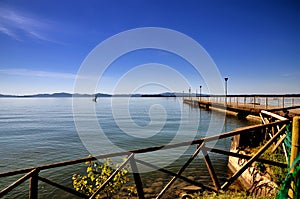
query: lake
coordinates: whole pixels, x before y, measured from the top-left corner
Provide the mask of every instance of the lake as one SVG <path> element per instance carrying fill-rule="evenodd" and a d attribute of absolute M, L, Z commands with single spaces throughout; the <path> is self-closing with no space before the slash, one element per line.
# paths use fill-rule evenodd
<path fill-rule="evenodd" d="M 73 102 L 71 98 L 0 98 L 0 159 L 0 172 L 8 171 L 85 157 L 90 154 L 94 155 L 117 151 L 123 151 L 191 140 L 231 130 L 254 123 L 246 120 L 239 120 L 232 116 L 227 116 L 223 127 L 223 114 L 214 114 L 210 111 L 202 110 L 182 103 L 182 98 L 124 98 L 120 97 L 108 98 L 98 98 L 97 104 L 89 98 L 79 98 L 77 104 Z M 178 170 L 180 166 L 195 149 L 195 145 L 171 150 L 165 150 L 145 155 L 140 155 L 136 157 L 162 167 L 166 167 L 174 171 Z M 53 181 L 72 187 L 72 174 L 83 172 L 84 164 L 64 167 L 41 172 L 41 176 L 49 177 Z M 43 183 L 39 182 L 39 198 L 72 198 L 74 197 Z M 202 180 L 209 180 L 209 175 L 201 158 L 197 158 L 187 170 L 186 175 L 198 176 Z M 218 175 L 222 179 L 227 177 L 227 157 L 222 156 L 211 153 L 211 159 Z M 8 194 L 5 198 L 28 198 L 28 182 Z M 158 177 L 157 172 L 149 170 L 149 168 L 139 167 L 140 171 L 144 173 L 143 180 L 144 184 Z M 217 141 L 216 147 L 228 150 L 230 146 L 230 139 Z M 0 178 L 0 185 L 1 189 L 13 182 L 17 177 Z M 79 106 L 81 111 L 74 114 L 73 105 Z M 85 106 L 94 108 L 94 113 L 85 110 Z M 90 121 L 96 120 L 99 127 L 95 127 Z"/>

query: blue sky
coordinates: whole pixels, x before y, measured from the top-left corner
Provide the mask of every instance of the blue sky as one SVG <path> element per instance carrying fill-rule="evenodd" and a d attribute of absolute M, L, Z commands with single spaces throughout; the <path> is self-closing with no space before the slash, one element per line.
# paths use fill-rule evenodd
<path fill-rule="evenodd" d="M 106 39 L 123 31 L 135 28 L 148 27 L 160 27 L 175 30 L 187 35 L 202 45 L 214 61 L 223 77 L 229 77 L 228 90 L 230 94 L 259 93 L 300 93 L 300 11 L 300 5 L 299 1 L 283 0 L 250 0 L 164 1 L 153 0 L 137 1 L 100 1 L 92 0 L 88 1 L 80 0 L 43 1 L 1 0 L 0 5 L 0 94 L 24 94 L 66 92 L 73 92 L 74 80 L 82 62 L 94 47 Z M 129 70 L 137 65 L 155 62 L 169 65 L 187 78 L 194 90 L 205 83 L 201 77 L 197 75 L 190 65 L 168 53 L 148 50 L 131 54 L 116 61 L 104 75 L 103 79 L 98 88 L 99 92 L 112 92 L 115 83 Z M 142 89 L 139 92 L 161 92 L 165 89 L 155 87 Z M 189 89 L 178 84 L 178 92 Z M 140 74 L 135 78 L 143 78 L 146 74 Z M 121 92 L 131 92 L 125 88 Z M 204 92 L 208 92 L 204 86 Z"/>

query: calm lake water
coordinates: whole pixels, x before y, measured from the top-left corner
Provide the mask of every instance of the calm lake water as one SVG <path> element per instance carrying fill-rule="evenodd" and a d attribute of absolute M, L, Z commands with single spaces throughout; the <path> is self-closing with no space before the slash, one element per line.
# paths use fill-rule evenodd
<path fill-rule="evenodd" d="M 100 127 L 106 138 L 93 140 L 98 146 L 89 146 L 85 140 L 85 146 L 81 140 L 84 136 L 82 133 L 78 134 L 74 123 L 71 98 L 0 98 L 0 172 L 8 171 L 85 157 L 91 153 L 98 152 L 103 153 L 141 148 L 195 139 L 206 136 L 208 131 L 210 135 L 232 130 L 239 127 L 248 125 L 252 122 L 238 120 L 234 117 L 227 116 L 221 132 L 213 132 L 215 126 L 222 124 L 222 115 L 214 114 L 212 119 L 212 112 L 201 110 L 183 104 L 181 98 L 112 98 L 100 98 L 96 104 L 89 98 L 80 99 L 83 106 L 95 106 L 95 112 Z M 160 166 L 165 166 L 174 171 L 178 170 L 179 166 L 194 151 L 195 145 L 186 149 L 176 149 L 169 152 L 159 151 L 149 155 L 137 157 Z M 84 163 L 79 165 L 64 167 L 41 172 L 41 176 L 45 176 L 54 181 L 72 187 L 72 182 L 71 178 L 73 173 L 83 173 Z M 74 197 L 43 183 L 39 182 L 39 198 L 72 198 Z M 192 175 L 204 181 L 209 179 L 208 173 L 202 160 L 198 157 L 186 172 L 186 176 Z M 221 179 L 227 176 L 227 157 L 211 154 L 211 159 L 216 170 Z M 94 127 L 89 125 L 89 121 L 94 117 L 88 112 L 83 112 L 80 119 L 81 130 L 91 133 L 98 133 Z M 28 198 L 28 181 L 12 192 L 4 198 Z M 142 176 L 145 184 L 161 175 L 156 172 L 148 172 Z M 1 189 L 13 182 L 18 176 L 6 178 L 0 178 L 0 185 Z M 229 150 L 230 140 L 226 139 L 218 142 L 216 147 Z M 148 171 L 141 167 L 141 171 Z"/>

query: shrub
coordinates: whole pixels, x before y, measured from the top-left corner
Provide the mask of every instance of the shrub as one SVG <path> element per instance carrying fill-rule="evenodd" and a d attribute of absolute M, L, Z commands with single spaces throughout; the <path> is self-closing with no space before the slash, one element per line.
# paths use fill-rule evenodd
<path fill-rule="evenodd" d="M 93 195 L 100 187 L 116 170 L 120 166 L 117 164 L 113 164 L 111 159 L 107 158 L 104 163 L 100 163 L 97 161 L 89 161 L 85 163 L 87 164 L 86 173 L 88 175 L 73 174 L 72 178 L 73 182 L 73 186 L 75 190 L 85 194 L 89 196 Z M 122 188 L 129 180 L 127 177 L 128 172 L 128 168 L 125 167 L 119 171 L 97 196 L 96 198 L 100 198 L 104 196 L 107 198 L 111 198 L 113 195 L 118 193 Z M 128 187 L 127 189 L 129 197 L 135 194 L 136 190 L 132 187 Z"/>

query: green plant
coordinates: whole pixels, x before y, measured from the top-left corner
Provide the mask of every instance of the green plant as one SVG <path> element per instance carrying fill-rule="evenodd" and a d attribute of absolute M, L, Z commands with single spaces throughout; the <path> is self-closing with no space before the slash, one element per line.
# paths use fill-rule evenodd
<path fill-rule="evenodd" d="M 276 166 L 268 165 L 269 169 L 268 169 L 271 176 L 274 182 L 278 183 L 276 184 L 282 184 L 280 183 L 284 180 L 288 170 L 287 168 L 281 168 Z M 284 152 L 282 146 L 279 146 L 277 150 L 274 152 L 271 151 L 271 148 L 268 149 L 262 156 L 262 158 L 278 162 L 286 162 L 285 155 L 284 157 Z"/>
<path fill-rule="evenodd" d="M 280 190 L 278 191 L 277 195 L 277 199 L 282 199 L 291 198 L 289 195 L 289 191 L 291 196 L 293 192 L 294 198 L 300 198 L 299 188 L 300 186 L 300 153 L 299 153 L 289 170 L 284 181 L 282 182 L 282 186 Z"/>
<path fill-rule="evenodd" d="M 195 194 L 194 193 L 193 198 L 198 199 L 233 199 L 231 198 L 238 199 L 273 199 L 276 197 L 274 196 L 265 196 L 259 197 L 249 196 L 247 192 L 245 191 L 232 191 L 228 190 L 228 191 L 220 193 L 202 192 L 204 193 L 199 194 Z"/>
<path fill-rule="evenodd" d="M 87 164 L 86 173 L 88 175 L 73 174 L 72 178 L 73 182 L 73 186 L 75 190 L 90 196 L 97 191 L 100 187 L 116 170 L 120 166 L 117 164 L 113 164 L 111 159 L 107 158 L 104 163 L 100 163 L 97 161 L 89 161 L 85 163 Z M 121 189 L 129 180 L 129 178 L 127 178 L 128 168 L 123 168 L 117 173 L 97 196 L 96 198 L 102 198 L 104 194 L 105 198 L 111 198 L 114 194 L 118 193 Z M 135 188 L 128 186 L 127 189 L 129 197 L 135 194 L 136 192 Z"/>
<path fill-rule="evenodd" d="M 259 162 L 258 161 L 255 165 L 255 168 L 261 172 L 261 173 L 265 174 L 267 169 L 266 168 L 266 167 L 263 163 Z"/>
<path fill-rule="evenodd" d="M 267 172 L 270 176 L 272 181 L 279 185 L 281 184 L 282 180 L 284 180 L 288 170 L 288 168 L 281 168 L 276 166 L 270 165 L 266 165 L 262 163 L 257 162 L 255 166 L 256 166 L 257 169 L 263 173 Z M 284 150 L 281 144 L 273 153 L 272 148 L 273 147 L 268 148 L 261 156 L 262 159 L 271 160 L 277 162 L 282 162 L 282 163 L 286 162 L 286 159 L 284 154 Z M 253 154 L 257 153 L 257 151 L 268 141 L 265 141 L 258 147 L 250 149 L 251 153 Z"/>

